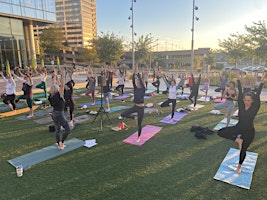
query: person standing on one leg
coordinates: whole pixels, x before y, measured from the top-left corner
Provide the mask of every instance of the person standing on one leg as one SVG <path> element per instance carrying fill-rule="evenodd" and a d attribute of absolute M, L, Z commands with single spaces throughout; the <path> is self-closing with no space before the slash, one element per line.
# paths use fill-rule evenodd
<path fill-rule="evenodd" d="M 96 79 L 94 73 L 93 75 L 93 71 L 90 66 L 88 66 L 87 79 L 87 83 L 86 87 L 88 90 L 86 93 L 87 96 L 91 96 L 92 101 L 92 105 L 95 105 L 95 91 Z"/>
<path fill-rule="evenodd" d="M 195 78 L 193 74 L 194 73 L 191 73 L 192 81 L 191 92 L 189 98 L 189 100 L 193 103 L 194 107 L 194 110 L 197 103 L 197 99 L 199 87 L 201 78 L 201 73 L 198 78 Z"/>
<path fill-rule="evenodd" d="M 75 102 L 73 98 L 74 91 L 73 87 L 72 82 L 69 82 L 65 84 L 64 95 L 65 102 L 64 106 L 64 110 L 67 111 L 67 110 L 69 111 L 70 119 L 69 125 L 72 127 L 73 127 L 73 123 L 74 115 L 73 113 L 75 105 Z"/>
<path fill-rule="evenodd" d="M 164 107 L 170 106 L 169 105 L 171 102 L 172 106 L 172 110 L 171 117 L 170 121 L 172 122 L 173 120 L 176 104 L 176 97 L 177 91 L 181 86 L 184 82 L 184 80 L 182 76 L 180 80 L 180 81 L 176 86 L 176 83 L 174 79 L 172 79 L 170 85 L 169 82 L 167 80 L 165 75 L 163 75 L 163 80 L 167 86 L 168 90 L 168 99 L 159 106 Z"/>
<path fill-rule="evenodd" d="M 220 79 L 220 87 L 215 89 L 215 92 L 221 92 L 221 99 L 222 101 L 222 96 L 226 87 L 226 85 L 228 81 L 228 74 L 220 76 L 222 75 L 219 73 Z"/>
<path fill-rule="evenodd" d="M 257 113 L 260 107 L 260 96 L 264 81 L 264 76 L 262 77 L 261 82 L 257 91 L 256 94 L 252 92 L 247 93 L 243 95 L 239 74 L 238 75 L 238 79 L 237 83 L 239 92 L 238 97 L 239 120 L 236 126 L 223 128 L 221 129 L 217 132 L 219 136 L 228 139 L 235 141 L 239 146 L 240 151 L 239 162 L 238 166 L 236 170 L 237 173 L 241 173 L 241 170 L 242 164 L 246 156 L 246 152 L 249 146 L 253 140 L 255 135 L 254 120 Z"/>
<path fill-rule="evenodd" d="M 132 79 L 134 90 L 134 106 L 131 108 L 123 112 L 119 118 L 122 119 L 128 117 L 133 113 L 137 112 L 138 131 L 138 135 L 137 142 L 140 142 L 141 136 L 142 126 L 142 122 L 144 115 L 144 103 L 145 87 L 141 77 L 139 73 L 137 73 L 139 67 L 135 66 L 134 73 L 132 77 Z"/>
<path fill-rule="evenodd" d="M 16 94 L 16 84 L 11 74 L 7 74 L 8 78 L 6 79 L 2 71 L 0 71 L 0 75 L 1 75 L 3 79 L 6 84 L 6 93 L 4 97 L 3 102 L 7 105 L 9 105 L 11 109 L 15 112 L 16 112 L 15 97 L 16 97 L 15 92 Z"/>
<path fill-rule="evenodd" d="M 124 72 L 120 72 L 118 75 L 118 85 L 115 89 L 116 91 L 120 91 L 121 88 L 121 94 L 123 97 L 124 91 L 125 77 L 125 73 Z"/>
<path fill-rule="evenodd" d="M 229 88 L 226 89 L 223 94 L 222 98 L 226 98 L 226 101 L 224 102 L 219 103 L 214 105 L 214 108 L 217 109 L 226 109 L 227 113 L 227 122 L 226 127 L 228 127 L 231 118 L 231 114 L 235 104 L 234 105 L 234 101 L 236 101 L 238 96 L 238 91 L 236 91 L 235 86 L 235 82 L 230 82 L 229 84 Z"/>
<path fill-rule="evenodd" d="M 65 78 L 66 72 L 65 74 L 65 69 L 61 68 L 61 77 L 60 86 L 56 84 L 53 84 L 50 88 L 50 92 L 48 99 L 52 107 L 53 107 L 52 118 L 53 119 L 56 132 L 56 141 L 58 145 L 58 150 L 63 150 L 65 146 L 64 147 L 64 142 L 70 132 L 70 128 L 68 123 L 64 115 L 64 92 Z M 61 139 L 60 135 L 61 125 L 65 130 L 65 131 Z"/>
<path fill-rule="evenodd" d="M 46 84 L 47 77 L 47 73 L 46 69 L 42 69 L 41 73 L 39 73 L 39 74 L 41 78 L 41 83 L 37 85 L 36 84 L 36 88 L 43 89 L 44 91 L 45 98 L 47 99 L 47 89 L 46 91 L 47 87 L 47 82 Z M 34 70 L 38 73 L 36 69 Z"/>

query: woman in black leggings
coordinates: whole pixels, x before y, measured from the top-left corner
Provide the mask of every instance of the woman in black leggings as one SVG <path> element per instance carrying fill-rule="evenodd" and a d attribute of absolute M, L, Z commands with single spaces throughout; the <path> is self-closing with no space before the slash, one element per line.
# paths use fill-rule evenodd
<path fill-rule="evenodd" d="M 69 124 L 72 128 L 73 126 L 73 120 L 74 116 L 73 111 L 74 111 L 75 103 L 73 97 L 73 84 L 70 80 L 69 82 L 65 84 L 64 94 L 65 104 L 64 110 L 67 111 L 69 109 L 70 120 Z"/>
<path fill-rule="evenodd" d="M 238 111 L 239 120 L 236 126 L 223 128 L 218 131 L 218 135 L 221 137 L 235 141 L 239 146 L 240 151 L 239 162 L 238 166 L 236 170 L 237 173 L 241 173 L 241 167 L 244 160 L 246 156 L 246 152 L 249 146 L 253 140 L 255 135 L 255 130 L 253 121 L 260 107 L 260 94 L 263 86 L 264 80 L 264 75 L 261 81 L 261 83 L 258 90 L 257 90 L 256 94 L 252 92 L 249 92 L 243 95 L 242 90 L 241 84 L 239 79 L 241 77 L 238 73 L 238 88 L 239 92 L 238 97 L 238 105 L 239 113 Z"/>
<path fill-rule="evenodd" d="M 199 87 L 201 78 L 201 73 L 197 79 L 195 78 L 194 77 L 193 73 L 191 73 L 192 81 L 191 93 L 190 94 L 189 99 L 193 104 L 194 102 L 194 110 L 197 103 L 197 99 Z M 193 97 L 194 99 L 194 100 L 192 99 Z"/>
<path fill-rule="evenodd" d="M 132 79 L 134 90 L 134 106 L 131 108 L 123 112 L 119 118 L 120 119 L 122 119 L 128 117 L 133 113 L 137 112 L 138 120 L 138 135 L 137 142 L 140 142 L 141 136 L 142 126 L 142 122 L 144 115 L 144 103 L 145 87 L 141 77 L 139 73 L 135 73 L 137 72 L 137 66 L 135 66 L 134 75 L 133 73 Z"/>

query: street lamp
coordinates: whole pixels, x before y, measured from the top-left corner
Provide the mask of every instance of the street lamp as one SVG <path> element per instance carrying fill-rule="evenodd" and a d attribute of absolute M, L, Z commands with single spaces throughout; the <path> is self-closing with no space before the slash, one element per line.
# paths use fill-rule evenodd
<path fill-rule="evenodd" d="M 132 31 L 132 66 L 134 69 L 135 61 L 135 54 L 134 47 L 135 49 L 134 41 L 134 37 L 136 34 L 134 31 L 134 4 L 136 1 L 137 0 L 132 0 L 132 4 L 130 9 L 131 11 L 131 17 L 129 15 L 128 19 L 130 20 L 131 19 L 132 21 L 132 23 L 130 27 L 131 27 Z"/>
<path fill-rule="evenodd" d="M 193 72 L 194 56 L 194 24 L 195 20 L 198 21 L 199 19 L 199 18 L 195 16 L 195 10 L 198 10 L 198 8 L 199 7 L 195 6 L 195 0 L 193 0 L 193 8 L 192 23 L 192 30 L 191 28 L 192 34 L 191 49 L 191 72 Z"/>

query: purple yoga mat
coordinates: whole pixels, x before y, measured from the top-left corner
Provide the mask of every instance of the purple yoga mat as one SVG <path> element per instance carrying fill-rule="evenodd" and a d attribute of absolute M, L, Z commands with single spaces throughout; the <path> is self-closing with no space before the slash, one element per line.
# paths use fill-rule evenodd
<path fill-rule="evenodd" d="M 127 98 L 131 96 L 128 94 L 124 94 L 121 96 L 116 97 L 113 99 L 118 100 L 122 100 Z"/>
<path fill-rule="evenodd" d="M 143 127 L 142 130 L 141 134 L 141 138 L 140 142 L 136 142 L 136 141 L 138 137 L 138 132 L 136 132 L 124 140 L 122 141 L 125 143 L 127 143 L 132 144 L 137 146 L 141 146 L 147 141 L 160 131 L 163 128 L 161 127 L 151 125 L 147 125 Z"/>
<path fill-rule="evenodd" d="M 188 114 L 184 112 L 175 112 L 174 115 L 172 123 L 170 120 L 171 118 L 171 114 L 162 119 L 160 122 L 170 124 L 175 124 L 179 121 L 185 116 Z"/>

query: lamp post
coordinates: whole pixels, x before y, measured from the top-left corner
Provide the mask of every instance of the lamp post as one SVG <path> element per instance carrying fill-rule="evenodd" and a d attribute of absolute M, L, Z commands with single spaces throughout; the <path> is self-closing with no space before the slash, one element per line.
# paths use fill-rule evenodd
<path fill-rule="evenodd" d="M 198 10 L 198 8 L 199 7 L 195 6 L 195 0 L 193 0 L 193 8 L 192 23 L 192 30 L 191 28 L 192 33 L 191 48 L 191 72 L 193 72 L 194 56 L 194 24 L 195 20 L 197 21 L 200 19 L 197 17 L 195 17 L 195 10 Z"/>
<path fill-rule="evenodd" d="M 132 66 L 134 69 L 135 61 L 135 54 L 134 47 L 135 49 L 134 40 L 135 33 L 134 30 L 134 2 L 136 2 L 136 0 L 132 0 L 131 9 L 130 7 L 131 12 L 131 18 L 130 17 L 127 19 L 131 19 L 132 20 L 132 23 L 130 27 L 132 28 Z"/>

